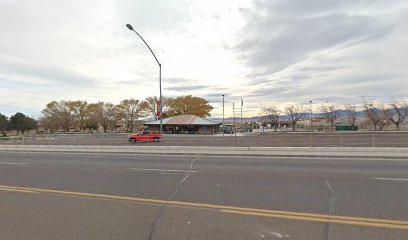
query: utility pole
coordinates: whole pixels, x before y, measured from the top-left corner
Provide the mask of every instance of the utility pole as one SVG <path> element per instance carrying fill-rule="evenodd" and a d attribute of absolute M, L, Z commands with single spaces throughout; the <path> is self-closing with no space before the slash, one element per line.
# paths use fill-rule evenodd
<path fill-rule="evenodd" d="M 223 94 L 222 93 L 223 103 L 223 114 L 222 129 L 222 133 L 224 137 L 225 126 L 224 128 L 224 99 L 225 95 Z"/>

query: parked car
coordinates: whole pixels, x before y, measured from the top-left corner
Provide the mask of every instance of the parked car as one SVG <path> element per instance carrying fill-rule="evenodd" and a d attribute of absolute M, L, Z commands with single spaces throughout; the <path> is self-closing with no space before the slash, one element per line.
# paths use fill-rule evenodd
<path fill-rule="evenodd" d="M 161 135 L 150 131 L 140 131 L 138 132 L 128 136 L 128 141 L 134 143 L 138 141 L 144 141 L 146 142 L 150 141 L 159 142 L 161 138 Z"/>

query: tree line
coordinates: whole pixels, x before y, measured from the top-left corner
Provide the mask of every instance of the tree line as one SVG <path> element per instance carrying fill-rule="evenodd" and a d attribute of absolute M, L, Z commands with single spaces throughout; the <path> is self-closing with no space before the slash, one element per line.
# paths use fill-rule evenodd
<path fill-rule="evenodd" d="M 365 103 L 363 105 L 363 112 L 367 120 L 374 128 L 374 130 L 383 130 L 385 126 L 394 124 L 396 130 L 399 130 L 401 123 L 407 119 L 408 113 L 408 103 L 404 102 L 399 103 L 395 102 L 389 104 L 373 103 Z M 270 106 L 262 105 L 261 110 L 266 114 L 267 120 L 265 121 L 273 125 L 276 132 L 278 126 L 281 122 L 282 115 L 286 113 L 287 120 L 291 126 L 294 132 L 299 121 L 306 120 L 311 112 L 311 108 L 304 105 L 293 105 L 285 106 L 282 111 L 276 106 Z M 340 112 L 332 105 L 324 104 L 319 106 L 318 107 L 320 117 L 330 122 L 332 132 L 333 132 L 335 123 L 340 117 Z M 354 128 L 359 117 L 356 105 L 345 104 L 343 109 L 348 123 L 354 130 Z"/>
<path fill-rule="evenodd" d="M 16 114 L 10 117 L 10 119 L 6 116 L 0 113 L 0 133 L 4 136 L 6 136 L 6 131 L 11 130 L 16 130 L 18 135 L 20 132 L 23 134 L 30 130 L 35 129 L 39 126 L 38 125 L 36 121 L 32 118 L 25 115 L 23 113 L 17 112 Z"/>
<path fill-rule="evenodd" d="M 86 130 L 97 129 L 101 126 L 104 132 L 116 129 L 119 123 L 124 126 L 126 131 L 135 131 L 137 126 L 138 121 L 142 118 L 158 119 L 157 113 L 158 109 L 157 97 L 152 96 L 141 100 L 131 98 L 123 100 L 117 105 L 107 102 L 88 103 L 87 101 L 53 101 L 47 104 L 42 113 L 42 117 L 37 121 L 30 117 L 18 112 L 9 118 L 0 113 L 0 134 L 5 135 L 7 130 L 15 130 L 19 133 L 23 134 L 30 130 L 35 129 L 40 125 L 51 132 L 62 130 L 66 131 L 75 130 L 84 132 Z M 407 119 L 408 113 L 408 103 L 402 102 L 394 102 L 389 104 L 375 103 L 364 103 L 362 112 L 365 117 L 363 123 L 372 125 L 375 130 L 383 130 L 386 125 L 394 125 L 396 130 L 400 130 L 400 125 Z M 190 114 L 204 117 L 208 117 L 213 108 L 208 101 L 202 98 L 188 95 L 171 98 L 169 97 L 163 97 L 163 118 L 186 114 Z M 288 122 L 294 132 L 298 123 L 303 120 L 308 119 L 311 109 L 304 105 L 293 105 L 285 106 L 282 111 L 276 106 L 270 106 L 264 105 L 260 108 L 266 115 L 266 120 L 263 122 L 269 123 L 274 127 L 276 131 L 282 120 L 283 115 L 286 114 L 285 122 Z M 330 123 L 332 131 L 336 122 L 341 116 L 339 110 L 332 105 L 324 104 L 317 107 L 319 118 L 324 119 Z M 357 124 L 357 120 L 362 120 L 356 105 L 346 104 L 342 109 L 345 114 L 345 118 L 348 124 L 354 128 Z"/>
<path fill-rule="evenodd" d="M 134 98 L 122 100 L 119 104 L 114 104 L 107 102 L 88 103 L 87 101 L 53 101 L 47 104 L 45 108 L 42 112 L 43 115 L 40 120 L 40 125 L 52 132 L 61 129 L 68 132 L 72 129 L 84 132 L 85 130 L 96 129 L 101 126 L 104 132 L 115 129 L 120 122 L 125 126 L 125 131 L 134 131 L 136 127 L 137 121 L 141 118 L 147 118 L 158 119 L 159 103 L 157 97 L 152 96 L 142 100 L 134 99 Z M 184 114 L 191 114 L 203 117 L 210 117 L 210 112 L 213 108 L 208 101 L 202 98 L 190 95 L 171 98 L 173 97 L 162 97 L 163 118 Z"/>

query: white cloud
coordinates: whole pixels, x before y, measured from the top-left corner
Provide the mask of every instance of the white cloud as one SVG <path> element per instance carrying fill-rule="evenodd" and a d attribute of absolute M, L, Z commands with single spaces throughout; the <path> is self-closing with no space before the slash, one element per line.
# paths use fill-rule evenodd
<path fill-rule="evenodd" d="M 408 5 L 403 1 L 337 1 L 278 1 L 244 0 L 240 1 L 148 0 L 141 1 L 119 0 L 64 1 L 60 0 L 29 1 L 12 1 L 0 0 L 0 27 L 3 33 L 0 39 L 0 112 L 27 110 L 38 114 L 46 103 L 53 100 L 67 100 L 110 101 L 117 104 L 121 99 L 133 97 L 141 99 L 158 93 L 158 66 L 143 42 L 124 26 L 129 22 L 145 39 L 163 65 L 163 87 L 165 95 L 191 94 L 207 97 L 214 106 L 213 116 L 221 116 L 221 94 L 226 94 L 227 107 L 244 97 L 244 112 L 249 115 L 258 113 L 261 102 L 273 102 L 279 104 L 291 102 L 307 102 L 311 97 L 316 101 L 361 101 L 362 96 L 375 96 L 381 99 L 406 95 L 407 91 L 404 82 L 408 74 L 405 65 L 408 56 L 399 53 L 407 52 L 408 28 L 404 21 L 408 13 Z M 229 106 L 225 114 L 230 115 L 232 111 Z"/>

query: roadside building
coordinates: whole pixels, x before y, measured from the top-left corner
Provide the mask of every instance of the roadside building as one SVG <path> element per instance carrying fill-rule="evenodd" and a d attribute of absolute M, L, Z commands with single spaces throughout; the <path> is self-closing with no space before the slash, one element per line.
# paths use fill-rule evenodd
<path fill-rule="evenodd" d="M 234 132 L 234 130 L 235 128 L 233 123 L 225 123 L 222 125 L 221 123 L 221 129 L 220 127 L 221 133 L 224 129 L 224 133 L 233 134 Z"/>
<path fill-rule="evenodd" d="M 221 123 L 216 122 L 206 119 L 193 115 L 180 115 L 174 117 L 166 118 L 162 120 L 164 133 L 171 134 L 211 134 L 218 133 Z M 155 132 L 159 132 L 160 128 L 160 120 L 155 120 L 157 121 L 148 122 L 144 124 L 151 131 Z"/>

